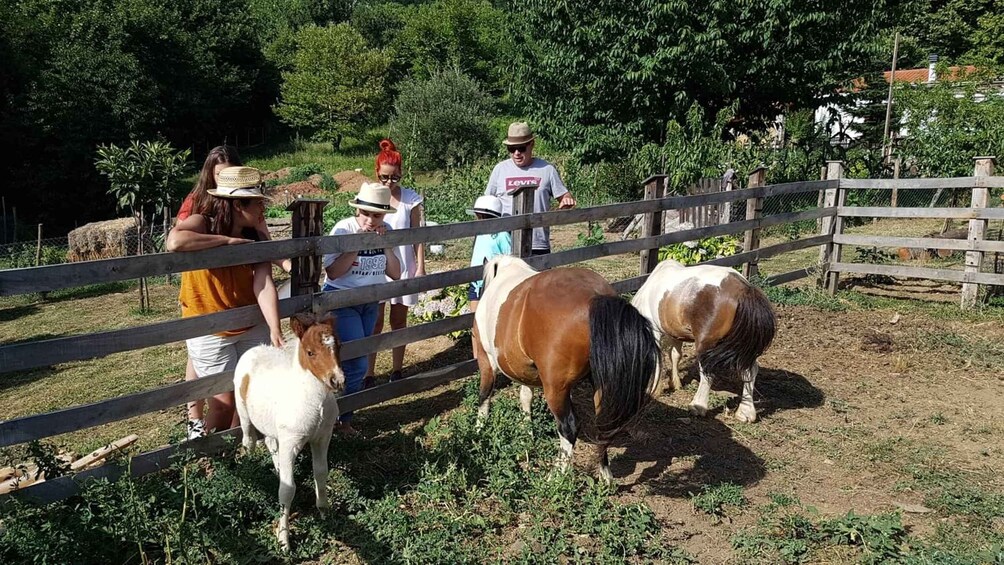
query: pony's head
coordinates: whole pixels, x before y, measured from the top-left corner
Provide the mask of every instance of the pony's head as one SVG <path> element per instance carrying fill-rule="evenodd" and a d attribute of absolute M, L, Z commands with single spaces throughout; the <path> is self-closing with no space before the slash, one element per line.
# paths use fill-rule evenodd
<path fill-rule="evenodd" d="M 533 270 L 527 263 L 520 258 L 508 255 L 499 255 L 484 263 L 483 282 L 484 280 L 483 290 L 487 290 L 492 281 L 501 273 L 507 270 L 515 267 L 527 270 Z"/>
<path fill-rule="evenodd" d="M 335 328 L 335 320 L 330 313 L 318 319 L 311 314 L 295 314 L 289 322 L 299 341 L 297 361 L 301 367 L 309 372 L 323 384 L 334 392 L 339 392 L 345 388 L 345 376 L 340 365 L 340 345 Z"/>

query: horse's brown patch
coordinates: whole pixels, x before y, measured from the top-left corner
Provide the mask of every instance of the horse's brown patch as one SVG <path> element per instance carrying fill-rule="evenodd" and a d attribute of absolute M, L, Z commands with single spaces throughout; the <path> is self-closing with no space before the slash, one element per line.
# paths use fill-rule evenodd
<path fill-rule="evenodd" d="M 242 377 L 241 384 L 239 390 L 240 397 L 246 405 L 247 397 L 251 376 L 250 374 L 246 374 Z"/>
<path fill-rule="evenodd" d="M 738 297 L 742 295 L 747 283 L 737 275 L 731 275 L 724 278 L 720 286 L 710 285 L 701 285 L 695 280 L 676 287 L 663 295 L 658 308 L 659 322 L 663 331 L 679 340 L 694 342 L 698 352 L 711 348 L 728 333 L 734 321 Z"/>

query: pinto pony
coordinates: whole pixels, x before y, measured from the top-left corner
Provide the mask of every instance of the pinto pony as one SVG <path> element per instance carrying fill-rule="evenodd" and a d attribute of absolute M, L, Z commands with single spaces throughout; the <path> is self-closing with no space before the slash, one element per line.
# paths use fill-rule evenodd
<path fill-rule="evenodd" d="M 729 378 L 743 381 L 741 401 L 735 415 L 742 422 L 754 422 L 757 417 L 752 395 L 758 370 L 757 358 L 768 348 L 775 334 L 775 315 L 769 301 L 760 289 L 753 286 L 740 274 L 732 268 L 708 265 L 685 266 L 673 260 L 665 260 L 656 267 L 631 302 L 650 321 L 658 341 L 668 340 L 671 346 L 672 389 L 682 388 L 678 368 L 683 342 L 694 342 L 701 376 L 699 386 L 689 410 L 698 417 L 707 414 L 709 391 L 715 378 Z"/>
<path fill-rule="evenodd" d="M 597 432 L 600 477 L 607 482 L 612 480 L 606 449 L 615 434 L 630 423 L 648 401 L 658 382 L 660 353 L 649 323 L 599 275 L 587 269 L 565 268 L 537 272 L 519 258 L 500 255 L 485 264 L 484 293 L 475 314 L 473 343 L 481 375 L 479 417 L 482 421 L 488 415 L 489 401 L 499 372 L 523 385 L 520 394 L 522 409 L 529 415 L 532 393 L 530 387 L 541 387 L 548 406 L 557 421 L 561 448 L 557 465 L 565 469 L 570 462 L 580 427 L 570 397 L 574 385 L 586 378 L 591 380 Z"/>
<path fill-rule="evenodd" d="M 244 448 L 251 449 L 262 434 L 280 478 L 278 493 L 282 514 L 276 532 L 280 544 L 285 550 L 289 549 L 289 512 L 295 489 L 293 470 L 296 457 L 308 442 L 311 449 L 317 508 L 322 511 L 328 508 L 327 485 L 328 466 L 327 455 L 333 428 L 339 414 L 335 393 L 345 388 L 345 378 L 340 366 L 340 347 L 333 317 L 327 316 L 316 321 L 312 315 L 298 314 L 291 318 L 290 325 L 298 339 L 293 347 L 282 349 L 266 345 L 257 346 L 243 354 L 236 365 L 234 379 L 236 410 L 240 417 Z"/>

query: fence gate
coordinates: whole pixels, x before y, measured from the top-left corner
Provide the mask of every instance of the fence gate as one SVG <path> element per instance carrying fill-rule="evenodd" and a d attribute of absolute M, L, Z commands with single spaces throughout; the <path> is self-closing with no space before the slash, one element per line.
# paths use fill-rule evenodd
<path fill-rule="evenodd" d="M 680 210 L 680 223 L 688 222 L 696 228 L 716 226 L 722 223 L 726 223 L 730 220 L 725 217 L 727 205 L 722 204 L 708 204 Z M 687 188 L 687 195 L 700 195 L 720 192 L 722 188 L 722 181 L 718 178 L 704 178 Z"/>

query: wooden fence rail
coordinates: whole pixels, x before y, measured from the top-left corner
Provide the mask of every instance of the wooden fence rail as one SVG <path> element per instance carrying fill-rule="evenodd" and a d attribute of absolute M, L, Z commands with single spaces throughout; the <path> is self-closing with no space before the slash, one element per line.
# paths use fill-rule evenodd
<path fill-rule="evenodd" d="M 212 267 L 364 249 L 379 246 L 434 242 L 508 230 L 520 230 L 642 214 L 655 215 L 664 210 L 747 201 L 781 195 L 855 188 L 878 188 L 842 178 L 772 185 L 692 196 L 659 198 L 657 189 L 649 200 L 574 210 L 541 213 L 390 232 L 384 236 L 365 234 L 300 238 L 180 254 L 166 254 L 6 271 L 0 271 L 0 296 L 72 287 Z M 133 328 L 33 342 L 9 344 L 0 347 L 0 372 L 22 370 L 157 345 L 261 321 L 261 314 L 254 306 L 226 312 Z M 186 401 L 232 390 L 232 373 L 224 372 L 195 381 L 185 382 L 85 405 L 0 422 L 0 447 L 104 424 L 179 405 Z M 873 209 L 836 206 L 830 206 L 763 217 L 756 213 L 742 221 L 664 234 L 654 231 L 649 237 L 605 243 L 526 259 L 537 268 L 557 267 L 606 256 L 633 253 L 712 236 L 744 234 L 761 228 L 812 219 L 835 219 L 841 212 L 862 214 Z M 281 316 L 304 310 L 321 311 L 469 282 L 481 277 L 480 268 L 468 268 L 359 289 L 297 296 L 280 301 Z M 471 374 L 476 367 L 475 361 L 467 361 L 339 398 L 342 410 L 356 410 L 434 387 Z M 346 344 L 342 354 L 355 356 L 419 341 L 471 326 L 471 314 L 377 335 Z M 240 430 L 233 430 L 132 457 L 131 474 L 140 475 L 166 467 L 172 457 L 188 449 L 204 455 L 222 450 Z M 713 264 L 733 266 L 805 248 L 854 242 L 826 233 L 766 247 L 754 245 L 737 255 L 708 261 Z M 41 501 L 57 500 L 76 493 L 83 478 L 118 476 L 124 471 L 112 464 L 71 477 L 60 477 L 15 493 Z M 972 187 L 976 181 L 991 186 L 1004 186 L 992 177 L 975 177 L 963 179 L 930 179 L 883 183 L 882 188 Z M 970 208 L 951 216 L 972 219 L 1004 218 L 992 210 Z M 778 284 L 811 275 L 812 267 L 775 275 L 768 280 Z M 634 292 L 644 282 L 646 274 L 613 283 L 619 292 Z M 831 271 L 853 270 L 854 265 L 833 261 Z M 990 275 L 964 273 L 967 281 L 986 281 Z M 965 249 L 996 250 L 989 241 Z"/>

